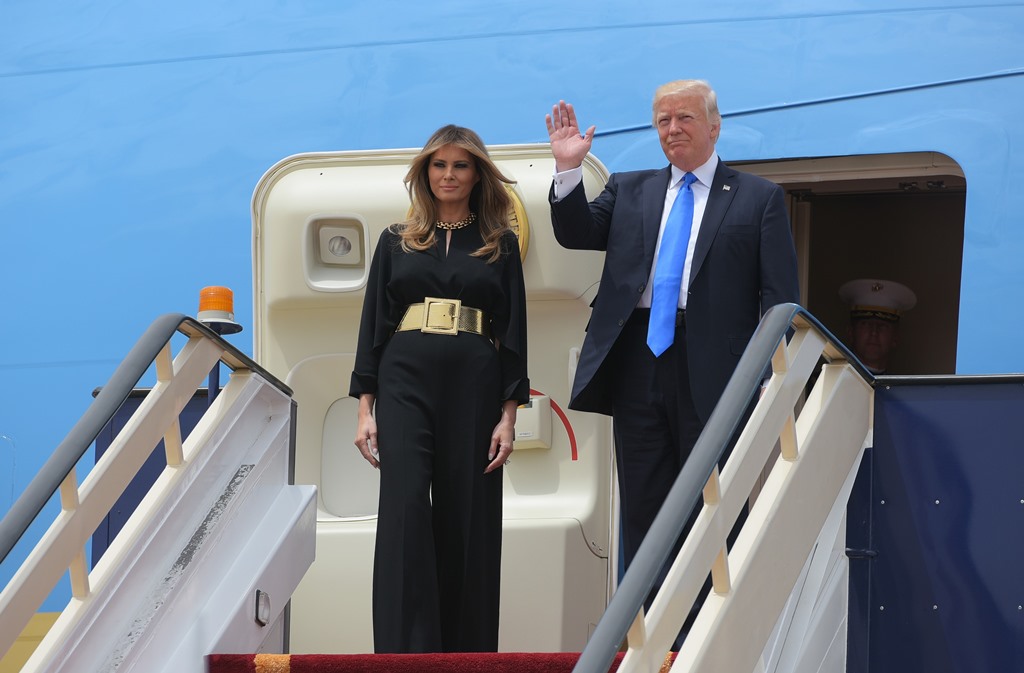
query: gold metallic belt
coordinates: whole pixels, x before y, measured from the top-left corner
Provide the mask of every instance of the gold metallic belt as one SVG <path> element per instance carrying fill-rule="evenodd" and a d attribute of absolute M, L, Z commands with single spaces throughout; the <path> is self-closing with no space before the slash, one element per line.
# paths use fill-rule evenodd
<path fill-rule="evenodd" d="M 460 300 L 426 297 L 423 303 L 409 305 L 396 331 L 420 330 L 425 333 L 454 335 L 463 331 L 479 334 L 489 338 L 491 334 L 490 324 L 481 310 L 463 305 Z"/>

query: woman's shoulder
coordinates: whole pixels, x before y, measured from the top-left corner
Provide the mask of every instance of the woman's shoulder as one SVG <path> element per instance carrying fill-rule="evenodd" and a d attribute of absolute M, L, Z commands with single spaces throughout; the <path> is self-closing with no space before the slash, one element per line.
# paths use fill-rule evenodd
<path fill-rule="evenodd" d="M 503 255 L 519 254 L 519 240 L 517 234 L 511 229 L 509 228 L 502 232 L 500 240 L 501 251 Z"/>
<path fill-rule="evenodd" d="M 402 233 L 405 227 L 405 223 L 394 223 L 383 229 L 379 238 L 379 243 L 387 243 L 393 246 L 400 245 L 402 237 Z"/>
<path fill-rule="evenodd" d="M 378 236 L 376 246 L 372 249 L 376 250 L 376 256 L 387 255 L 392 255 L 402 250 L 402 238 L 401 233 L 400 224 L 392 224 L 382 230 Z"/>

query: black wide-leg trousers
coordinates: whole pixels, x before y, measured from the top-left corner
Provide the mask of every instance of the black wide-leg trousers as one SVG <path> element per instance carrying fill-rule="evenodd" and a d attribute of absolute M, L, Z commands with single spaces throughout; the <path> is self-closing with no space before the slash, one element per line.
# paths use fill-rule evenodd
<path fill-rule="evenodd" d="M 385 349 L 379 369 L 376 408 L 380 462 L 380 492 L 373 576 L 373 628 L 376 653 L 497 651 L 501 545 L 502 469 L 484 475 L 491 435 L 501 415 L 500 369 L 496 350 L 489 340 L 476 334 L 441 335 L 412 331 L 396 333 Z"/>

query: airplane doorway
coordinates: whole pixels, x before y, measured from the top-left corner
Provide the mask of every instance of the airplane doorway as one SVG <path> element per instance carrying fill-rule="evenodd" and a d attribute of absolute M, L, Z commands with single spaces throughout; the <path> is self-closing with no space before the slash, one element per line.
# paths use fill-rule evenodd
<path fill-rule="evenodd" d="M 839 286 L 856 278 L 874 278 L 901 282 L 917 294 L 917 305 L 901 317 L 897 347 L 890 359 L 888 373 L 900 375 L 955 374 L 964 227 L 966 184 L 962 169 L 948 156 L 932 152 L 734 163 L 740 170 L 756 173 L 781 185 L 786 191 L 800 265 L 802 302 L 839 340 L 849 343 L 849 309 L 838 296 Z"/>

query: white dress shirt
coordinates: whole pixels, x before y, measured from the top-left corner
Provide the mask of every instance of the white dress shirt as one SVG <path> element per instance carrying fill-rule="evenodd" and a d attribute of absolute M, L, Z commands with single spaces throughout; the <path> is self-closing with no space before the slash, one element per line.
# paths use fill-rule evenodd
<path fill-rule="evenodd" d="M 718 162 L 717 152 L 713 152 L 708 160 L 692 172 L 698 178 L 691 186 L 694 197 L 693 223 L 687 249 L 678 303 L 678 307 L 685 309 L 693 254 L 700 227 Z M 673 165 L 671 169 L 671 176 L 665 198 L 656 247 L 647 285 L 638 303 L 639 307 L 650 307 L 654 273 L 660 249 L 662 236 L 667 218 L 681 186 L 685 172 Z M 554 174 L 554 194 L 556 202 L 568 194 L 582 181 L 582 166 Z"/>

